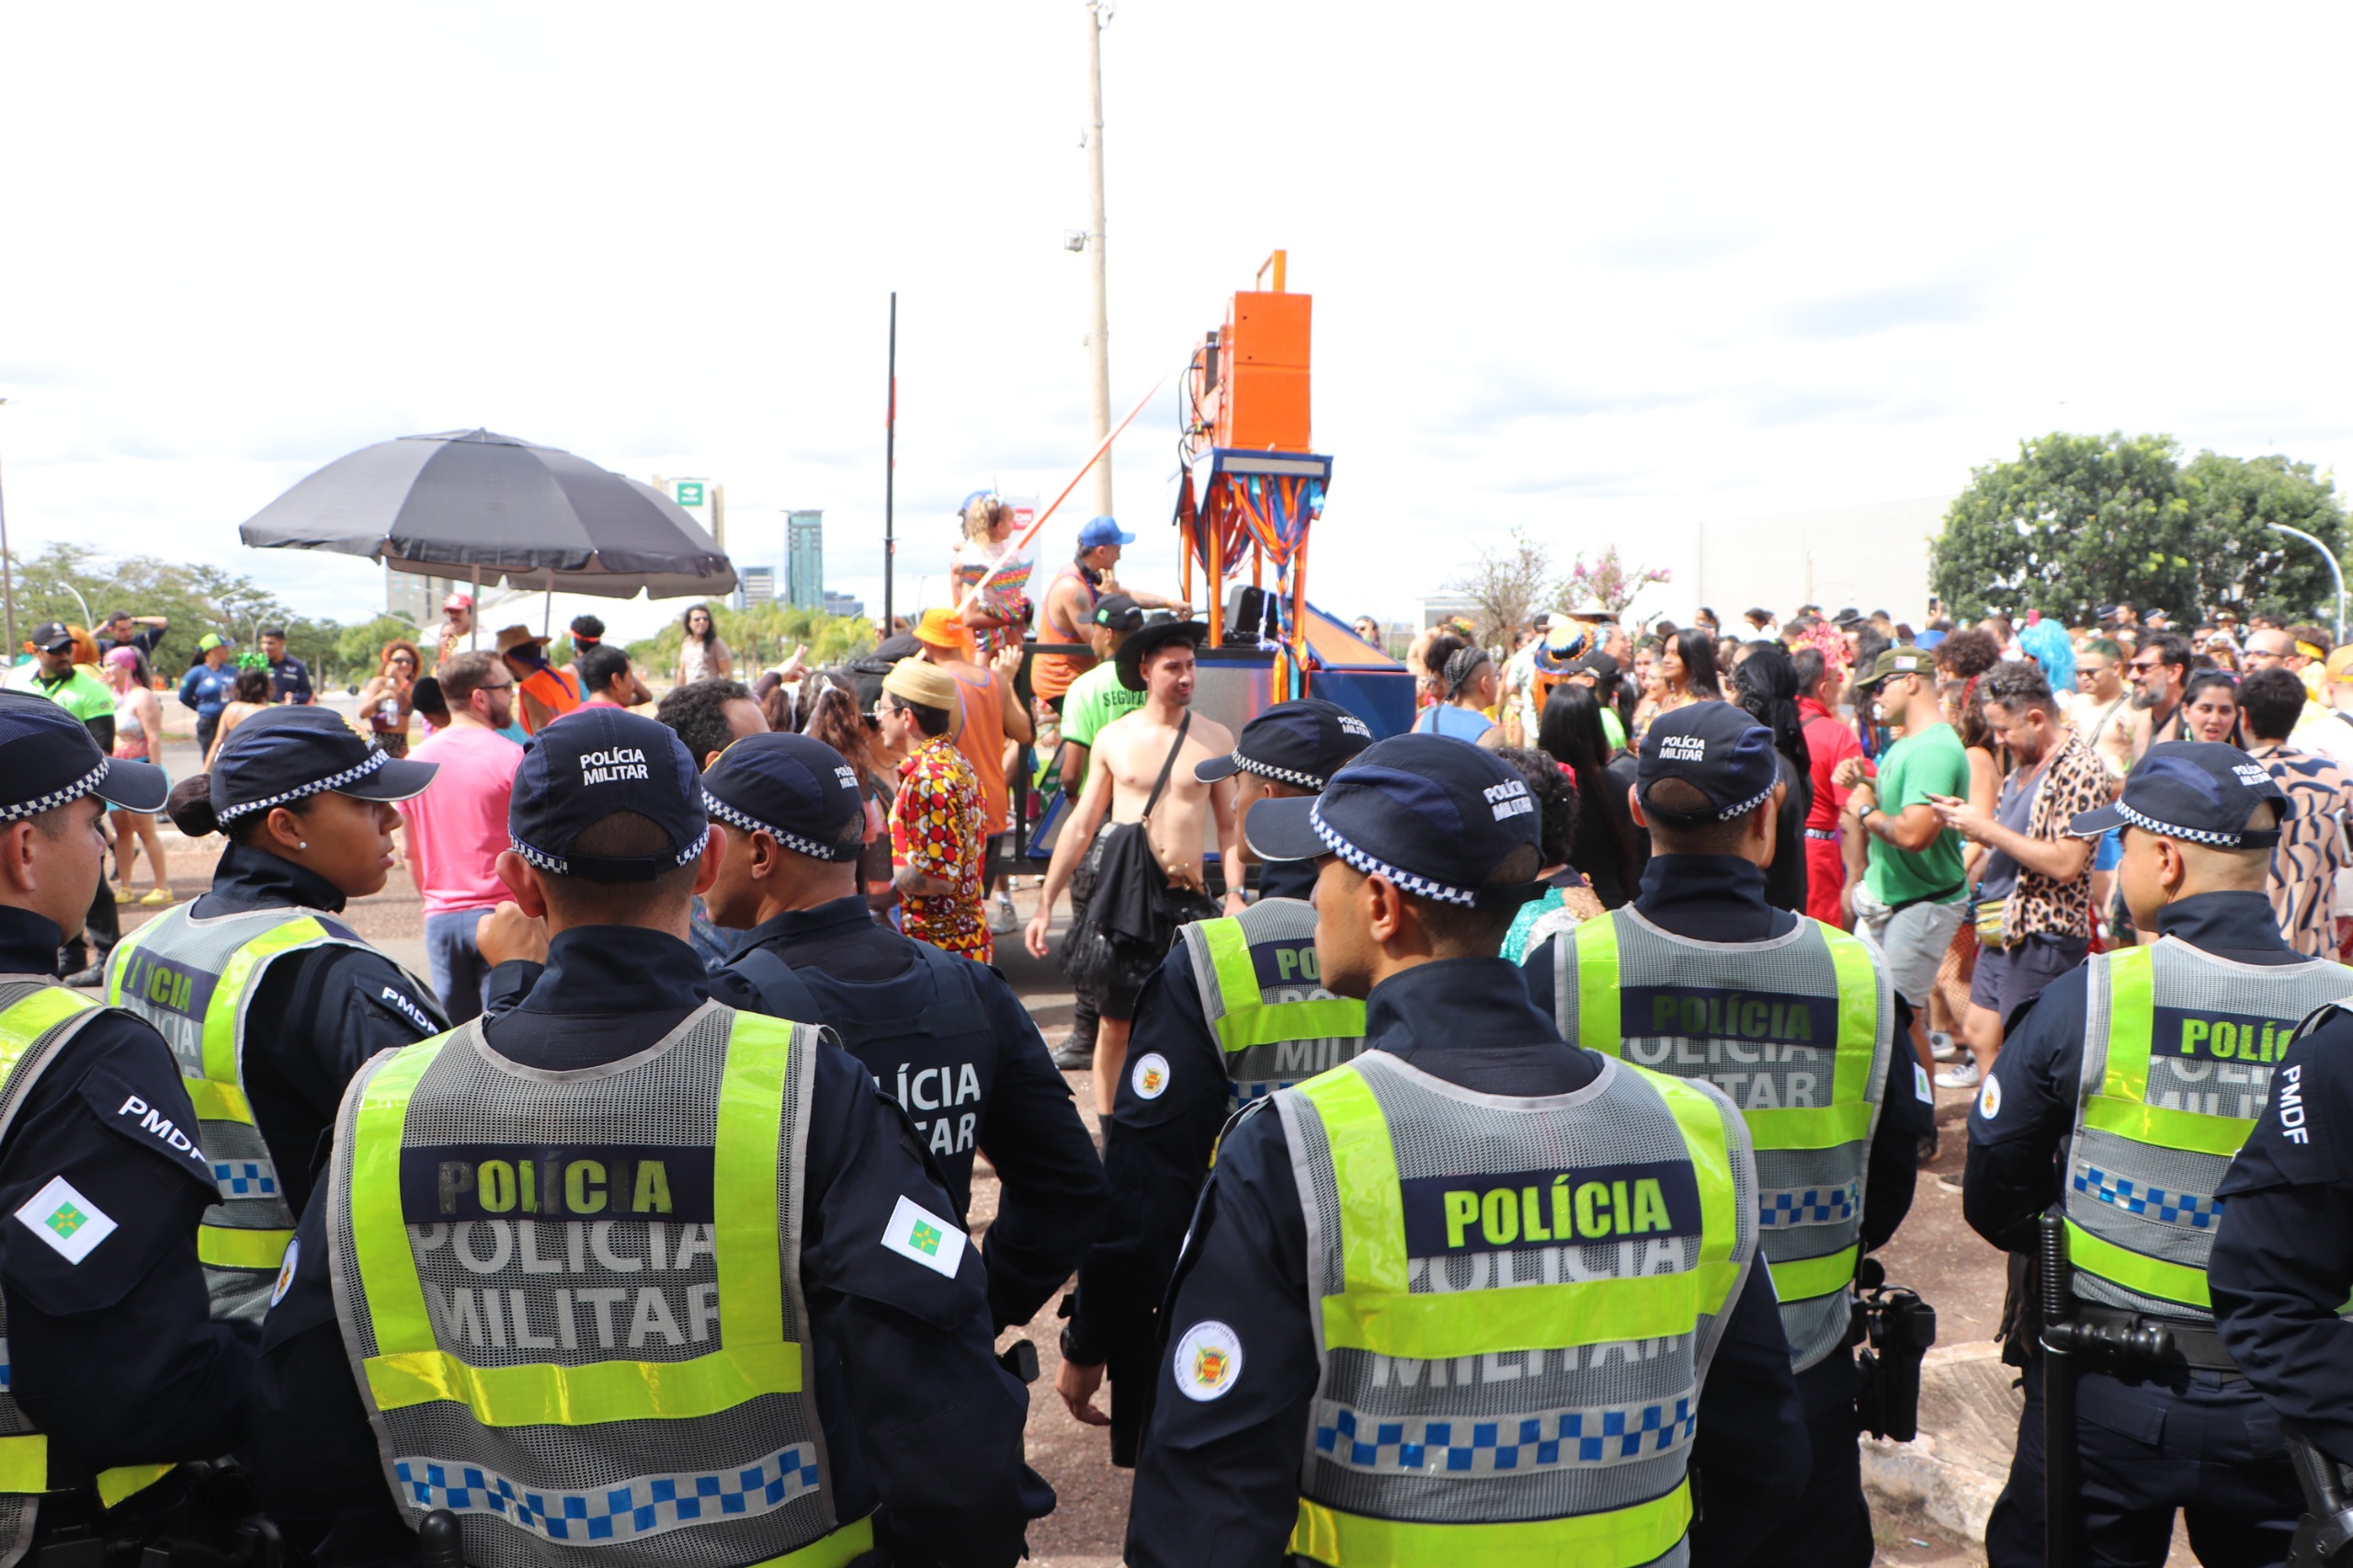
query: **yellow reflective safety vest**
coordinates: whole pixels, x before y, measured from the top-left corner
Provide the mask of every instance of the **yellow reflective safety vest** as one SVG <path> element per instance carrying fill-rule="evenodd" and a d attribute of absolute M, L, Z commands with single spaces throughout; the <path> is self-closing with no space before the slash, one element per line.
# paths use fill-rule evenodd
<path fill-rule="evenodd" d="M 458 1516 L 467 1562 L 498 1568 L 571 1568 L 585 1560 L 836 1568 L 873 1547 L 870 1521 L 837 1519 L 817 1408 L 804 1382 L 808 1323 L 797 1258 L 816 1028 L 707 1004 L 642 1052 L 576 1073 L 521 1069 L 495 1054 L 479 1022 L 376 1058 L 352 1081 L 339 1113 L 325 1208 L 335 1311 L 396 1503 L 413 1526 L 434 1508 Z"/>
<path fill-rule="evenodd" d="M 198 1243 L 215 1319 L 260 1321 L 296 1223 L 244 1090 L 244 1060 L 251 1005 L 270 965 L 290 954 L 329 945 L 375 949 L 340 923 L 301 907 L 278 906 L 199 919 L 183 903 L 151 921 L 116 945 L 108 970 L 108 999 L 153 1025 L 175 1052 L 199 1119 L 200 1143 L 210 1157 L 222 1202 L 206 1212 Z M 260 1026 L 270 1029 L 301 1028 L 303 1020 L 267 1019 Z M 433 989 L 411 976 L 414 995 L 431 999 Z"/>
<path fill-rule="evenodd" d="M 69 1041 L 102 1010 L 100 1003 L 42 976 L 0 976 L 0 1138 L 4 1138 L 44 1071 Z M 50 1475 L 47 1441 L 12 1397 L 8 1365 L 6 1297 L 0 1297 L 0 1568 L 13 1568 L 30 1547 L 40 1494 L 72 1488 L 73 1479 Z M 171 1471 L 173 1464 L 123 1467 L 100 1472 L 94 1480 L 101 1505 L 110 1508 Z"/>
<path fill-rule="evenodd" d="M 1608 1061 L 1586 1088 L 1553 1098 L 1505 1098 L 1472 1093 L 1382 1052 L 1373 1051 L 1274 1097 L 1303 1202 L 1321 1369 L 1290 1551 L 1316 1562 L 1405 1568 L 1572 1563 L 1592 1568 L 1681 1562 L 1692 1506 L 1686 1471 L 1706 1370 L 1756 1244 L 1755 1174 L 1746 1128 L 1717 1090 Z"/>
<path fill-rule="evenodd" d="M 1785 936 L 1750 943 L 1714 943 L 1677 937 L 1627 906 L 1563 932 L 1555 949 L 1555 1019 L 1566 1040 L 1664 1073 L 1715 1084 L 1740 1108 L 1755 1143 L 1761 1249 L 1772 1274 L 1795 1369 L 1802 1371 L 1837 1352 L 1851 1330 L 1850 1289 L 1859 1263 L 1869 1152 L 1888 1072 L 1893 1014 L 1889 983 L 1876 956 L 1862 940 L 1806 917 Z"/>
<path fill-rule="evenodd" d="M 2212 1317 L 2206 1269 L 2223 1206 L 2214 1192 L 2265 1104 L 2271 1074 L 2302 1018 L 2353 991 L 2353 970 L 2322 959 L 2276 966 L 2236 963 L 2168 937 L 2153 945 L 2101 954 L 2089 963 L 2084 1058 L 2063 1199 L 2076 1297 L 2101 1305 L 2206 1324 Z"/>
<path fill-rule="evenodd" d="M 1248 1103 L 1349 1061 L 1362 1049 L 1365 1012 L 1363 1002 L 1336 996 L 1322 987 L 1313 942 L 1315 919 L 1312 904 L 1299 899 L 1264 899 L 1238 915 L 1197 922 L 1180 926 L 1204 1012 L 1228 1073 L 1231 1096 L 1236 1105 Z"/>

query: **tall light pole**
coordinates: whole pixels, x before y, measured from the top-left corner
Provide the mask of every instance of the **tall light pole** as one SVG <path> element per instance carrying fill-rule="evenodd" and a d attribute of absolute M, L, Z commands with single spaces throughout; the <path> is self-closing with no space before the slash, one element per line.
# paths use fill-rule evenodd
<path fill-rule="evenodd" d="M 19 651 L 14 615 L 14 591 L 13 563 L 7 541 L 4 491 L 0 491 L 0 608 L 5 609 L 6 650 L 0 653 L 0 669 L 12 666 Z M 7 399 L 0 398 L 0 406 L 5 406 Z"/>
<path fill-rule="evenodd" d="M 1089 90 L 1089 116 L 1086 136 L 1090 197 L 1090 225 L 1086 238 L 1090 262 L 1092 301 L 1088 344 L 1091 360 L 1090 407 L 1093 437 L 1099 443 L 1109 432 L 1112 415 L 1110 401 L 1104 160 L 1104 122 L 1099 37 L 1113 15 L 1110 0 L 1086 0 Z M 1093 473 L 1095 515 L 1113 514 L 1112 470 L 1107 456 Z"/>
<path fill-rule="evenodd" d="M 2337 558 L 2322 540 L 2309 533 L 2277 522 L 2269 522 L 2268 527 L 2307 542 L 2316 550 L 2328 566 L 2334 579 L 2336 594 L 2335 634 L 2337 642 L 2342 644 L 2345 637 L 2347 591 L 2345 575 Z"/>

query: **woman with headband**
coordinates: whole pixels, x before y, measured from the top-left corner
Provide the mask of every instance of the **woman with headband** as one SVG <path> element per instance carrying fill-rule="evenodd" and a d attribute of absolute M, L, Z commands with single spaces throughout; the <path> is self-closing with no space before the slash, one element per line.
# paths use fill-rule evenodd
<path fill-rule="evenodd" d="M 377 1052 L 441 1032 L 449 1025 L 432 989 L 371 946 L 339 918 L 347 900 L 381 891 L 392 862 L 393 801 L 418 795 L 438 772 L 435 765 L 392 758 L 322 707 L 277 707 L 254 715 L 221 742 L 211 770 L 179 782 L 165 809 L 188 837 L 226 836 L 210 892 L 153 919 L 117 945 L 108 966 L 108 999 L 152 1023 L 175 1050 L 222 1202 L 206 1212 L 198 1242 L 216 1319 L 260 1320 L 309 1191 L 312 1157 L 353 1073 Z"/>
<path fill-rule="evenodd" d="M 1503 746 L 1504 730 L 1486 716 L 1497 705 L 1502 676 L 1486 648 L 1444 635 L 1434 639 L 1425 655 L 1429 668 L 1437 675 L 1440 701 L 1421 710 L 1414 730 L 1466 741 L 1490 750 Z"/>

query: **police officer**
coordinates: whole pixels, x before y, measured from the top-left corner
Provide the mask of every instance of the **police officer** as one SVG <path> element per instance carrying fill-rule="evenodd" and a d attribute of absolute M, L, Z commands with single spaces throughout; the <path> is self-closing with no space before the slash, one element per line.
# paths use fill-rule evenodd
<path fill-rule="evenodd" d="M 1529 988 L 1570 1042 L 1722 1088 L 1742 1110 L 1756 1147 L 1760 1233 L 1805 1408 L 1813 1458 L 1804 1494 L 1780 1528 L 1758 1546 L 1751 1563 L 1868 1564 L 1874 1550 L 1857 1442 L 1858 1368 L 1849 1339 L 1860 1255 L 1885 1244 L 1909 1212 L 1921 1141 L 1933 1134 L 1933 1099 L 1915 1058 L 1892 1042 L 1907 1039 L 1904 1018 L 1874 950 L 1854 936 L 1768 904 L 1765 868 L 1773 860 L 1781 793 L 1771 732 L 1734 705 L 1710 700 L 1663 714 L 1641 743 L 1634 810 L 1652 835 L 1652 854 L 1634 903 L 1565 932 L 1530 957 Z"/>
<path fill-rule="evenodd" d="M 2320 1014 L 2278 1062 L 2263 1111 L 2216 1192 L 2222 1217 L 2208 1267 L 2217 1331 L 2233 1359 L 2256 1391 L 2339 1464 L 2353 1463 L 2353 1323 L 2341 1313 L 2353 1292 L 2353 1018 L 2341 1003 Z"/>
<path fill-rule="evenodd" d="M 1313 860 L 1264 862 L 1260 899 L 1240 915 L 1192 923 L 1139 994 L 1129 1063 L 1104 1137 L 1113 1199 L 1102 1237 L 1087 1252 L 1063 1334 L 1057 1392 L 1082 1424 L 1110 1426 L 1113 1463 L 1132 1466 L 1148 1412 L 1157 1361 L 1155 1319 L 1222 1124 L 1237 1107 L 1347 1061 L 1362 1044 L 1364 1009 L 1360 1000 L 1336 997 L 1316 982 Z M 1195 765 L 1202 782 L 1239 776 L 1238 812 L 1259 798 L 1313 796 L 1372 739 L 1364 722 L 1333 703 L 1308 699 L 1269 707 L 1241 730 L 1233 753 Z M 1108 1369 L 1114 1387 L 1113 1410 L 1108 1417 L 1091 1403 Z"/>
<path fill-rule="evenodd" d="M 1025 1390 L 994 1361 L 983 1269 L 900 1108 L 814 1028 L 739 1012 L 706 999 L 703 966 L 686 939 L 692 899 L 716 881 L 726 840 L 709 830 L 693 761 L 672 731 L 620 710 L 587 709 L 544 728 L 528 744 L 509 808 L 513 846 L 497 863 L 520 908 L 553 931 L 546 970 L 520 1006 L 375 1059 L 352 1084 L 267 1323 L 256 1385 L 255 1466 L 291 1542 L 329 1565 L 415 1551 L 404 1533 L 430 1509 L 456 1515 L 469 1562 L 554 1564 L 597 1561 L 841 1564 L 878 1549 L 899 1563 L 1011 1564 L 1052 1494 L 1020 1460 Z"/>
<path fill-rule="evenodd" d="M 218 1198 L 171 1051 L 150 1026 L 49 979 L 59 945 L 76 931 L 102 876 L 105 809 L 157 810 L 168 788 L 160 768 L 108 757 L 75 718 L 42 699 L 0 692 L 0 1568 L 12 1568 L 34 1547 L 84 1537 L 95 1560 L 103 1542 L 137 1540 L 142 1517 L 176 1504 L 190 1480 L 175 1464 L 223 1455 L 240 1436 L 254 1352 L 251 1327 L 210 1323 L 197 1245 L 198 1218 Z"/>
<path fill-rule="evenodd" d="M 877 925 L 855 880 L 865 826 L 863 795 L 854 771 L 839 753 L 810 736 L 768 733 L 736 742 L 702 776 L 703 803 L 728 843 L 719 879 L 704 900 L 715 926 L 740 934 L 710 994 L 726 1006 L 828 1027 L 907 1112 L 948 1187 L 960 1220 L 968 1212 L 974 1151 L 986 1153 L 1000 1180 L 1000 1198 L 982 1251 L 995 1327 L 1027 1323 L 1072 1270 L 1101 1224 L 1107 1187 L 1093 1141 L 1031 1018 L 998 971 Z"/>
<path fill-rule="evenodd" d="M 1735 1561 L 1797 1489 L 1805 1453 L 1790 1358 L 1767 1273 L 1756 1262 L 1756 1175 L 1746 1130 L 1721 1091 L 1567 1047 L 1495 950 L 1518 904 L 1538 892 L 1539 828 L 1525 783 L 1501 758 L 1440 736 L 1404 734 L 1369 747 L 1314 800 L 1261 800 L 1249 816 L 1250 842 L 1265 859 L 1318 858 L 1316 950 L 1324 984 L 1367 1001 L 1366 1051 L 1336 1070 L 1254 1103 L 1224 1136 L 1171 1290 L 1161 1383 L 1138 1469 L 1127 1549 L 1131 1564 L 1276 1562 L 1286 1551 L 1318 1562 L 1574 1562 L 1622 1568 L 1664 1560 Z M 1705 1469 L 1705 1522 L 1692 1524 L 1693 1466 Z"/>
<path fill-rule="evenodd" d="M 313 1162 L 349 1079 L 370 1056 L 448 1028 L 437 994 L 337 919 L 348 900 L 381 891 L 392 861 L 394 806 L 426 788 L 438 766 L 392 758 L 324 708 L 279 706 L 255 715 L 230 733 L 209 772 L 182 780 L 171 791 L 170 817 L 188 836 L 226 835 L 210 892 L 150 921 L 116 947 L 108 972 L 108 1000 L 147 1019 L 172 1045 L 195 1106 L 222 1202 L 206 1216 L 199 1240 L 217 1315 L 259 1321 L 309 1189 Z"/>
<path fill-rule="evenodd" d="M 2272 1418 L 2215 1335 L 2206 1267 L 2223 1175 L 2264 1103 L 2266 1082 L 2300 1019 L 2353 989 L 2353 973 L 2286 947 L 2266 893 L 2270 856 L 2290 802 L 2260 765 L 2227 744 L 2172 742 L 2151 747 L 2113 804 L 2076 816 L 2070 831 L 2083 837 L 2122 827 L 2119 884 L 2140 930 L 2161 934 L 2155 944 L 2105 952 L 2052 983 L 2018 1018 L 1972 1111 L 1963 1212 L 1981 1235 L 2013 1253 L 2033 1250 L 2037 1220 L 2052 1208 L 2064 1214 L 2074 1316 L 2094 1331 L 2167 1330 L 2162 1359 L 2119 1359 L 2076 1377 L 2077 1527 L 2090 1554 L 2103 1563 L 2163 1562 L 2177 1506 L 2185 1509 L 2194 1549 L 2209 1565 L 2280 1562 L 2302 1504 Z M 2026 1403 L 2009 1481 L 1988 1522 L 1988 1558 L 1997 1567 L 2043 1560 L 2043 1358 L 2025 1366 Z"/>

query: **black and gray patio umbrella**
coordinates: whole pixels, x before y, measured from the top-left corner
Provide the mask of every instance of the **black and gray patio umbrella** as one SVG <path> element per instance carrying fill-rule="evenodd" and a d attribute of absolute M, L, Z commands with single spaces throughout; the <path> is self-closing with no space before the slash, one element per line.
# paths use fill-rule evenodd
<path fill-rule="evenodd" d="M 241 540 L 250 547 L 318 549 L 380 559 L 394 571 L 620 598 L 725 594 L 736 586 L 736 573 L 710 533 L 653 486 L 597 466 L 569 452 L 481 429 L 398 437 L 349 453 L 306 477 L 241 526 Z"/>

